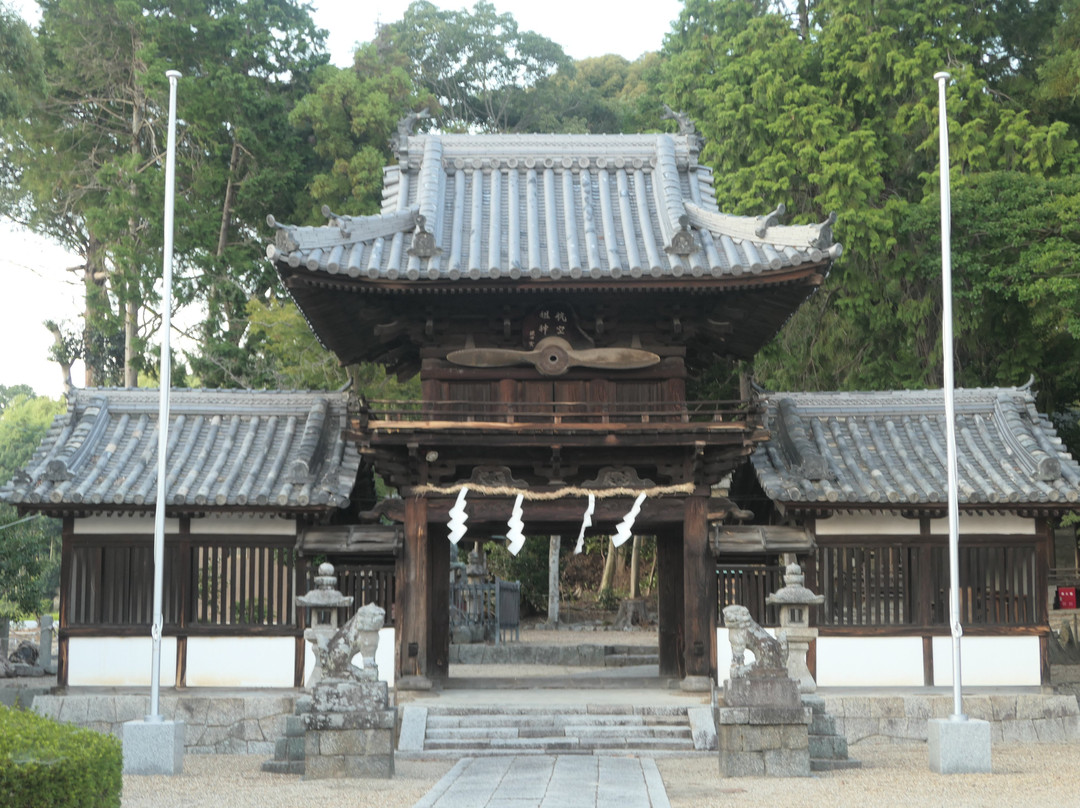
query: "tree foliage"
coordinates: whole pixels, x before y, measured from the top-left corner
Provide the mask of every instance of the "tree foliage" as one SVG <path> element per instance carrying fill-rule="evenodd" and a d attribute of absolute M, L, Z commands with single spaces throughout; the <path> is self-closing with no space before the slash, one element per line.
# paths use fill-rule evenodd
<path fill-rule="evenodd" d="M 846 250 L 821 292 L 798 312 L 756 362 L 757 376 L 770 386 L 807 389 L 908 387 L 940 384 L 940 280 L 929 250 L 936 232 L 930 211 L 937 198 L 937 98 L 933 70 L 952 72 L 948 103 L 953 182 L 962 183 L 993 171 L 1001 182 L 1023 186 L 1068 174 L 1077 166 L 1077 144 L 1067 122 L 1041 118 L 1007 90 L 1021 90 L 1037 69 L 1034 58 L 1045 35 L 1023 2 L 967 4 L 945 0 L 908 0 L 870 4 L 856 0 L 823 0 L 799 5 L 806 13 L 789 17 L 784 5 L 740 0 L 718 3 L 689 0 L 664 48 L 664 91 L 696 119 L 708 142 L 702 158 L 714 167 L 720 205 L 733 212 L 761 214 L 785 202 L 795 221 L 822 221 L 832 211 L 840 216 L 834 231 Z M 968 383 L 1024 383 L 1029 372 L 1045 372 L 1060 349 L 1031 322 L 1029 349 L 1013 362 L 1000 360 L 1005 337 L 991 327 L 1006 300 L 1019 304 L 1019 295 L 1003 290 L 997 298 L 969 277 L 980 291 L 971 295 L 957 335 Z M 1039 266 L 1059 280 L 1025 284 L 1029 290 L 1059 288 L 1065 273 L 1047 256 Z M 1046 214 L 1013 198 L 1015 216 L 1026 218 Z M 967 245 L 974 257 L 983 247 L 976 239 Z M 1039 3 L 1037 12 L 1044 15 L 1050 4 Z"/>
<path fill-rule="evenodd" d="M 39 613 L 50 601 L 58 580 L 59 554 L 55 550 L 60 534 L 59 520 L 40 518 L 20 522 L 16 508 L 0 504 L 0 618 L 12 618 Z M 0 411 L 0 484 L 6 483 L 28 462 L 47 431 L 54 417 L 65 409 L 63 403 L 43 397 L 35 397 L 26 385 L 0 388 L 0 402 L 4 405 Z"/>
<path fill-rule="evenodd" d="M 42 54 L 44 86 L 26 115 L 5 122 L 2 137 L 10 172 L 0 203 L 2 212 L 82 256 L 86 303 L 79 343 L 57 339 L 87 362 L 87 384 L 133 384 L 149 338 L 160 323 L 155 286 L 161 268 L 163 176 L 167 94 L 166 69 L 178 69 L 188 77 L 181 85 L 177 196 L 177 301 L 186 304 L 198 298 L 208 311 L 201 335 L 208 355 L 222 342 L 236 346 L 242 337 L 245 295 L 264 290 L 273 280 L 262 258 L 256 230 L 270 203 L 287 215 L 302 198 L 306 159 L 298 135 L 286 122 L 294 98 L 305 91 L 305 77 L 327 57 L 322 52 L 323 33 L 314 27 L 307 7 L 291 0 L 117 0 L 40 0 L 42 19 L 35 38 Z"/>

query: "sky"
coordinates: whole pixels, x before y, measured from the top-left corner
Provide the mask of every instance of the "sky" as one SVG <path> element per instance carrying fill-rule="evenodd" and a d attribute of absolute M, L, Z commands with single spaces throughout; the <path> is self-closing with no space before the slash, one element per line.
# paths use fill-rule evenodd
<path fill-rule="evenodd" d="M 4 280 L 4 293 L 0 298 L 0 343 L 5 349 L 0 356 L 0 385 L 29 384 L 39 395 L 60 396 L 64 390 L 59 366 L 47 358 L 53 337 L 42 324 L 45 320 L 67 321 L 76 329 L 82 308 L 78 273 L 65 271 L 79 263 L 78 257 L 67 254 L 63 249 L 0 219 L 0 275 Z M 614 52 L 632 60 L 645 52 L 659 49 L 682 5 L 678 0 L 651 0 L 639 4 L 629 13 L 625 4 L 601 0 L 545 0 L 493 0 L 498 13 L 511 12 L 521 30 L 532 30 L 558 43 L 575 60 Z M 400 20 L 409 0 L 314 0 L 315 23 L 329 32 L 328 45 L 333 63 L 343 67 L 349 65 L 355 44 L 373 38 L 377 24 Z M 4 0 L 33 24 L 38 17 L 34 0 Z M 472 7 L 472 3 L 450 0 L 435 0 L 438 7 L 450 9 Z M 81 386 L 84 372 L 79 364 L 72 373 L 75 386 Z M 178 89 L 178 107 L 182 107 L 182 80 Z"/>

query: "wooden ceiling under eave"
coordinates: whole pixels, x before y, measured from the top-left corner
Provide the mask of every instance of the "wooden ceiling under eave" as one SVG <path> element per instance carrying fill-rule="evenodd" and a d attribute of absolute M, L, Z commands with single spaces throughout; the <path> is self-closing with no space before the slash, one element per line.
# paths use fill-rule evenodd
<path fill-rule="evenodd" d="M 279 274 L 320 342 L 344 364 L 375 361 L 405 379 L 419 371 L 421 347 L 443 344 L 450 350 L 464 345 L 464 336 L 488 336 L 508 346 L 520 343 L 522 321 L 539 306 L 558 301 L 573 307 L 586 333 L 600 346 L 633 333 L 646 344 L 686 345 L 688 370 L 704 366 L 718 357 L 749 359 L 778 332 L 791 315 L 822 282 L 829 266 L 829 262 L 800 265 L 784 272 L 723 278 L 699 278 L 542 281 L 523 280 L 381 281 L 315 272 L 278 261 Z"/>

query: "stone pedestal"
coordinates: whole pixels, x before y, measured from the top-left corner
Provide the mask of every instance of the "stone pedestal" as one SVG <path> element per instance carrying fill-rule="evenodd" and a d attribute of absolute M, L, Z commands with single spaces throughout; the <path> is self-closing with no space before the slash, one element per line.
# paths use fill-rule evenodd
<path fill-rule="evenodd" d="M 806 776 L 810 774 L 808 728 L 812 713 L 802 705 L 797 684 L 781 670 L 771 671 L 756 671 L 751 675 L 730 679 L 724 685 L 724 706 L 718 709 L 718 744 L 720 753 L 719 766 L 721 775 L 727 777 L 752 776 L 781 777 Z"/>
<path fill-rule="evenodd" d="M 353 777 L 390 778 L 394 773 L 394 755 L 393 738 L 396 713 L 388 704 L 387 683 L 378 680 L 350 681 L 324 679 L 313 688 L 310 699 L 297 706 L 304 711 L 301 717 L 305 731 L 305 779 L 349 778 Z"/>
<path fill-rule="evenodd" d="M 123 773 L 137 775 L 178 775 L 182 773 L 185 735 L 185 724 L 180 721 L 160 721 L 134 720 L 123 724 L 122 739 Z"/>
<path fill-rule="evenodd" d="M 991 773 L 991 735 L 989 722 L 977 719 L 958 720 L 951 718 L 928 720 L 928 745 L 930 770 L 940 774 L 975 773 Z"/>

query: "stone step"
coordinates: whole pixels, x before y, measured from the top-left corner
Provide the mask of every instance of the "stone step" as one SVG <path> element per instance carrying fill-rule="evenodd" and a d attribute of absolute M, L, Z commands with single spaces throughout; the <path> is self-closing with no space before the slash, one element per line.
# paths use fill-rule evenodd
<path fill-rule="evenodd" d="M 609 737 L 613 738 L 624 737 L 667 738 L 675 737 L 684 738 L 691 738 L 689 725 L 684 723 L 680 726 L 642 726 L 629 728 L 617 726 L 597 726 L 569 725 L 564 728 L 565 734 L 581 737 L 587 736 L 596 737 Z"/>
<path fill-rule="evenodd" d="M 588 707 L 558 707 L 559 712 L 552 713 L 549 706 L 423 707 L 423 743 L 408 744 L 406 756 L 452 758 L 511 752 L 526 754 L 681 754 L 695 752 L 695 743 L 685 706 L 639 707 L 635 705 L 609 705 L 590 713 Z M 422 719 L 417 710 L 415 719 Z"/>
<path fill-rule="evenodd" d="M 605 667 L 622 667 L 652 665 L 659 665 L 659 654 L 617 654 L 619 655 L 605 655 L 604 662 Z"/>
<path fill-rule="evenodd" d="M 426 740 L 467 739 L 484 739 L 498 737 L 520 737 L 520 730 L 513 727 L 449 727 L 443 728 L 429 727 L 426 734 Z M 536 728 L 536 732 L 550 735 L 551 727 L 545 728 Z"/>
<path fill-rule="evenodd" d="M 832 759 L 821 759 L 811 758 L 810 763 L 810 767 L 811 771 L 826 771 L 852 769 L 861 768 L 861 761 L 849 759 L 836 760 Z"/>
<path fill-rule="evenodd" d="M 428 715 L 427 728 L 445 729 L 449 728 L 550 727 L 561 728 L 569 725 L 584 726 L 616 726 L 620 727 L 647 726 L 644 716 L 556 715 L 500 715 L 485 714 L 469 716 L 448 716 Z M 685 723 L 686 719 L 684 715 L 677 723 Z M 660 725 L 660 722 L 651 722 L 651 725 Z"/>
<path fill-rule="evenodd" d="M 846 759 L 848 754 L 848 745 L 846 739 L 840 736 L 827 736 L 809 735 L 808 740 L 809 751 L 812 759 L 834 759 L 839 760 Z"/>
<path fill-rule="evenodd" d="M 261 765 L 261 770 L 266 772 L 278 774 L 303 775 L 305 772 L 305 760 L 275 760 L 267 760 Z"/>

